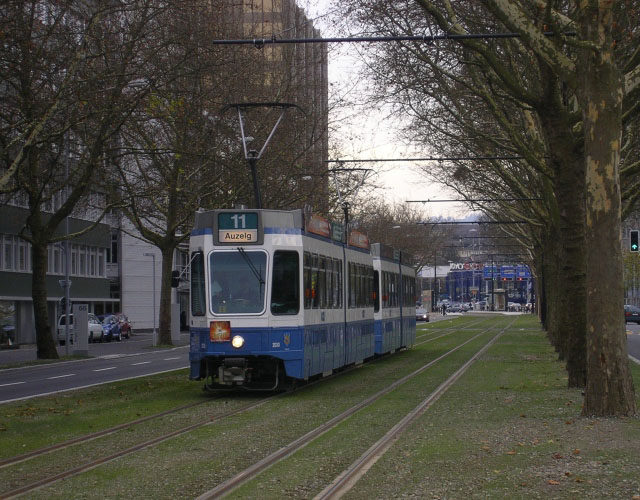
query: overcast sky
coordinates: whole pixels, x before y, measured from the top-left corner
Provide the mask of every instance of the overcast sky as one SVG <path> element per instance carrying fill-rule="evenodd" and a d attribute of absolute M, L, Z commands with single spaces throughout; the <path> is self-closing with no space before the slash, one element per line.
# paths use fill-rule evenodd
<path fill-rule="evenodd" d="M 343 146 L 342 150 L 345 159 L 415 158 L 417 155 L 396 139 L 393 121 L 384 119 L 383 114 L 370 109 L 357 108 L 340 111 L 351 117 L 348 121 L 349 125 L 330 132 L 330 141 L 339 141 Z M 441 185 L 435 185 L 422 175 L 418 173 L 412 163 L 397 163 L 377 163 L 369 165 L 377 171 L 376 183 L 387 188 L 381 193 L 388 202 L 403 203 L 410 200 L 441 199 L 453 199 L 454 195 L 445 191 Z M 366 50 L 366 44 L 334 44 L 330 47 L 329 74 L 330 88 L 330 101 L 333 89 L 353 88 L 351 97 L 358 98 L 359 88 L 353 84 L 357 79 L 357 59 L 352 56 L 358 50 Z M 331 12 L 335 11 L 338 0 L 298 0 L 298 4 L 306 10 L 309 18 L 313 20 L 315 26 L 321 30 L 323 37 L 334 36 L 345 36 L 345 33 L 335 33 L 329 24 Z M 462 218 L 467 215 L 467 211 L 461 204 L 432 203 L 415 205 L 423 207 L 426 215 Z M 330 118 L 331 123 L 344 122 L 336 112 Z"/>

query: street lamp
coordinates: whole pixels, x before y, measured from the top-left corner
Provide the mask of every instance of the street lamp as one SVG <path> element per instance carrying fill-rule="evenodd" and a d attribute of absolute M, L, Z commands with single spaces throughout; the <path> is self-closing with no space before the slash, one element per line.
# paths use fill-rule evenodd
<path fill-rule="evenodd" d="M 155 275 L 155 254 L 146 252 L 142 256 L 148 257 L 152 257 L 152 266 L 153 292 L 153 333 L 152 342 L 155 347 L 156 345 L 156 297 L 155 280 L 156 282 Z"/>

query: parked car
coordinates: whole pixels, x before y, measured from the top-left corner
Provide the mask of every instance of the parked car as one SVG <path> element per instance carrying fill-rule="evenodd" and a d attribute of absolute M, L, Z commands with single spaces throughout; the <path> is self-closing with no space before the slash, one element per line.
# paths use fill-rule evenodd
<path fill-rule="evenodd" d="M 447 312 L 452 312 L 450 313 L 457 312 L 464 312 L 467 310 L 465 305 L 464 305 L 460 303 L 454 303 L 447 307 Z"/>
<path fill-rule="evenodd" d="M 429 322 L 430 318 L 429 317 L 429 312 L 424 308 L 420 307 L 416 307 L 416 320 L 418 321 L 422 321 Z"/>
<path fill-rule="evenodd" d="M 115 313 L 114 315 L 118 320 L 120 324 L 120 328 L 121 334 L 124 338 L 129 339 L 131 335 L 132 328 L 128 318 L 124 313 Z"/>
<path fill-rule="evenodd" d="M 98 318 L 92 313 L 88 313 L 88 342 L 102 342 L 104 339 L 104 334 L 102 326 Z M 65 327 L 66 323 L 66 315 L 61 315 L 58 320 L 57 329 L 57 339 L 60 345 L 65 345 L 66 341 L 66 331 Z M 69 317 L 69 338 L 71 343 L 73 343 L 74 329 L 74 316 L 72 313 Z"/>
<path fill-rule="evenodd" d="M 122 337 L 121 328 L 120 323 L 118 319 L 115 315 L 108 315 L 103 319 L 102 323 L 102 327 L 104 334 L 104 339 L 109 342 L 113 340 L 121 341 Z"/>
<path fill-rule="evenodd" d="M 634 322 L 640 325 L 640 308 L 632 305 L 624 305 L 625 322 Z"/>

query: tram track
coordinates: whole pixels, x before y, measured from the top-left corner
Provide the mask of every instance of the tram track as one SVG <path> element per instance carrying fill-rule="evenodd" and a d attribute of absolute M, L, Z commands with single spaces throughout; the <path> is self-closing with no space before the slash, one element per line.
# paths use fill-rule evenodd
<path fill-rule="evenodd" d="M 257 408 L 275 398 L 280 397 L 285 393 L 280 393 L 214 416 L 210 416 L 197 422 L 163 434 L 110 454 L 91 460 L 80 465 L 13 489 L 0 493 L 0 500 L 10 499 L 38 489 L 63 479 L 69 478 L 108 462 L 160 443 L 203 427 Z M 201 405 L 212 401 L 208 400 L 178 407 L 126 423 L 92 434 L 83 436 L 55 445 L 35 450 L 29 453 L 4 460 L 1 467 L 6 467 L 35 458 L 75 445 L 86 442 L 159 418 Z"/>
<path fill-rule="evenodd" d="M 478 325 L 486 322 L 488 320 L 486 318 L 482 318 L 467 325 L 459 326 L 449 327 L 441 329 L 429 331 L 421 335 L 416 336 L 416 343 L 411 347 L 416 347 L 430 342 L 441 338 L 456 332 L 465 331 L 470 329 Z M 434 337 L 430 337 L 426 340 L 422 340 L 423 338 L 436 333 L 442 334 Z"/>
<path fill-rule="evenodd" d="M 4 492 L 0 492 L 0 500 L 15 498 L 63 479 L 67 479 L 111 461 L 128 455 L 206 426 L 257 408 L 276 398 L 283 396 L 292 391 L 287 391 L 270 396 L 219 415 L 209 416 L 194 423 L 144 441 L 110 454 L 91 460 L 80 465 L 43 478 Z M 58 451 L 132 428 L 138 425 L 212 402 L 210 397 L 209 399 L 184 405 L 105 429 L 69 440 L 0 461 L 0 469 L 5 468 Z M 360 367 L 356 365 L 340 371 L 329 377 L 325 377 L 297 388 L 296 391 L 304 390 L 328 379 L 344 375 Z M 224 399 L 224 396 L 211 396 L 216 399 Z"/>
<path fill-rule="evenodd" d="M 160 412 L 114 426 L 89 434 L 81 436 L 45 447 L 33 450 L 29 452 L 5 459 L 0 460 L 0 469 L 35 458 L 40 457 L 52 452 L 61 450 L 72 446 L 81 444 L 119 431 L 128 429 L 137 425 L 166 416 L 174 414 L 181 411 L 199 406 L 210 402 L 210 399 L 205 401 L 200 401 L 184 405 Z"/>
<path fill-rule="evenodd" d="M 411 424 L 431 406 L 479 359 L 483 356 L 486 352 L 512 324 L 516 320 L 511 320 L 511 322 L 503 328 L 466 362 L 395 425 L 381 438 L 375 443 L 348 468 L 339 475 L 336 479 L 314 498 L 314 500 L 321 500 L 338 499 L 348 492 L 389 449 L 398 438 L 408 429 Z"/>
<path fill-rule="evenodd" d="M 13 498 L 47 486 L 63 479 L 67 479 L 111 461 L 159 444 L 168 440 L 261 406 L 271 400 L 288 393 L 281 393 L 215 416 L 209 416 L 194 423 L 154 437 L 139 443 L 88 461 L 78 466 L 50 474 L 46 478 L 39 479 L 1 493 L 0 499 Z M 174 408 L 115 426 L 103 430 L 6 459 L 0 462 L 0 470 L 17 464 L 119 432 L 158 419 L 200 406 L 211 402 L 211 398 Z M 279 459 L 284 458 L 304 446 L 304 442 L 310 442 L 354 413 L 367 406 L 384 395 L 378 393 L 329 421 L 320 429 L 312 431 L 283 449 L 284 453 Z M 385 394 L 467 344 L 482 334 L 481 332 L 428 363 L 422 367 L 392 384 L 386 389 Z M 481 321 L 456 328 L 451 328 L 450 332 L 424 341 L 419 344 L 432 341 L 454 332 L 468 329 L 478 325 Z M 317 381 L 326 383 L 328 378 L 334 378 L 348 373 L 360 367 L 359 365 L 339 372 L 330 377 L 326 377 Z M 269 466 L 269 461 L 266 459 L 254 465 L 258 471 L 252 474 L 255 475 Z M 316 381 L 299 388 L 298 391 L 314 386 Z"/>
<path fill-rule="evenodd" d="M 416 377 L 448 356 L 454 353 L 493 329 L 489 327 L 454 347 L 410 373 L 390 384 L 386 387 L 313 429 L 297 439 L 209 490 L 199 496 L 196 500 L 206 500 L 224 497 L 243 484 L 256 477 L 267 469 L 290 456 L 347 420 L 351 416 L 368 407 L 404 384 Z M 515 321 L 513 320 L 504 327 L 468 361 L 426 398 L 430 402 L 423 407 L 421 411 L 414 410 L 415 416 L 403 419 L 391 429 L 397 434 L 404 429 L 420 414 L 453 384 L 499 337 Z M 344 476 L 347 483 L 358 473 L 363 469 L 354 466 L 354 472 L 344 473 L 340 477 Z M 382 449 L 382 445 L 370 448 L 369 452 L 374 455 Z M 339 486 L 343 488 L 345 483 L 341 481 Z M 390 443 L 393 436 L 384 442 Z M 361 460 L 366 466 L 367 460 Z"/>

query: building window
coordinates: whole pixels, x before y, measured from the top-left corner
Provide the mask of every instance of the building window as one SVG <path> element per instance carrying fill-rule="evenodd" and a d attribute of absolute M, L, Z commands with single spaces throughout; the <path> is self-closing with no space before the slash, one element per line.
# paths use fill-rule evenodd
<path fill-rule="evenodd" d="M 13 236 L 5 235 L 4 238 L 3 264 L 5 270 L 14 270 L 14 247 Z"/>
<path fill-rule="evenodd" d="M 56 274 L 61 274 L 62 272 L 62 265 L 61 260 L 62 252 L 59 246 L 56 244 L 53 248 L 53 273 Z"/>
<path fill-rule="evenodd" d="M 70 274 L 74 275 L 78 275 L 78 246 L 74 244 L 72 245 L 71 246 L 71 270 Z"/>
<path fill-rule="evenodd" d="M 96 248 L 90 248 L 89 251 L 89 275 L 93 277 L 96 276 L 96 265 L 97 263 Z"/>
<path fill-rule="evenodd" d="M 86 256 L 86 248 L 84 245 L 80 245 L 79 248 L 79 266 L 78 275 L 80 276 L 84 276 L 87 274 L 86 269 L 87 269 L 86 262 L 87 261 Z"/>
<path fill-rule="evenodd" d="M 25 272 L 29 271 L 28 247 L 27 242 L 20 240 L 18 243 L 18 271 Z"/>
<path fill-rule="evenodd" d="M 100 277 L 104 277 L 106 276 L 105 269 L 105 258 L 106 250 L 104 249 L 99 249 L 98 252 L 98 276 Z"/>
<path fill-rule="evenodd" d="M 107 249 L 107 256 L 106 254 L 107 263 L 112 264 L 118 264 L 118 231 L 112 231 L 111 236 L 111 245 L 109 249 Z"/>

